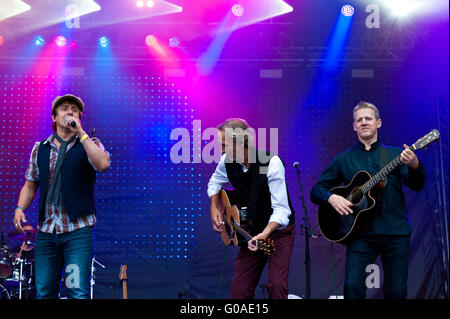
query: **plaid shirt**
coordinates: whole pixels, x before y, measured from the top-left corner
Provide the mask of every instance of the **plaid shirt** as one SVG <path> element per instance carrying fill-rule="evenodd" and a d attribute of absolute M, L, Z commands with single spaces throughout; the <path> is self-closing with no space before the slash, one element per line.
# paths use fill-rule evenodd
<path fill-rule="evenodd" d="M 60 198 L 60 202 L 56 205 L 48 202 L 45 203 L 45 217 L 43 223 L 38 226 L 38 230 L 43 232 L 50 233 L 56 232 L 57 234 L 70 232 L 79 229 L 83 227 L 92 226 L 96 224 L 96 218 L 94 214 L 84 216 L 73 221 L 70 221 L 65 209 L 62 205 L 62 201 Z M 38 153 L 40 142 L 36 142 L 31 153 L 29 165 L 25 175 L 26 179 L 32 182 L 39 182 L 39 169 L 37 161 Z M 44 141 L 44 144 L 50 144 L 51 148 L 50 155 L 50 163 L 49 182 L 52 180 L 58 156 L 58 149 L 54 142 L 54 133 Z M 109 155 L 100 140 L 94 137 L 93 136 L 92 140 L 102 151 Z M 66 154 L 73 146 L 79 137 L 77 136 L 73 142 L 69 144 L 66 150 Z M 99 171 L 92 163 L 88 156 L 88 159 L 93 168 L 98 172 Z"/>

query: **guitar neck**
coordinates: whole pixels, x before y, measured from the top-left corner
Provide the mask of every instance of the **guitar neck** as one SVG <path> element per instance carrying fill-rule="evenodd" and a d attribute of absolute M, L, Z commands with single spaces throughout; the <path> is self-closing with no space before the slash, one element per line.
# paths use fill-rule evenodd
<path fill-rule="evenodd" d="M 238 224 L 235 221 L 233 224 L 234 229 L 241 235 L 248 240 L 249 240 L 254 237 L 252 236 L 244 229 Z"/>
<path fill-rule="evenodd" d="M 128 299 L 127 296 L 127 281 L 125 280 L 124 279 L 122 283 L 123 287 L 123 299 Z"/>
<path fill-rule="evenodd" d="M 384 178 L 396 167 L 401 163 L 400 159 L 400 155 L 393 160 L 383 168 L 368 181 L 363 185 L 362 184 L 362 189 L 364 193 L 367 193 L 370 189 Z"/>

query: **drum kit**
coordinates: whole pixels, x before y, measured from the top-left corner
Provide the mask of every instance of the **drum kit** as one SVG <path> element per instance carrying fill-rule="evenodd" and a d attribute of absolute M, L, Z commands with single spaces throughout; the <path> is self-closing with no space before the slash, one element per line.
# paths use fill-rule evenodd
<path fill-rule="evenodd" d="M 24 233 L 17 231 L 8 232 L 7 236 L 15 245 L 10 248 L 5 244 L 4 233 L 0 243 L 0 299 L 30 299 L 34 297 L 34 275 L 33 271 L 34 259 L 34 250 L 36 235 L 36 231 L 32 225 L 23 225 Z"/>

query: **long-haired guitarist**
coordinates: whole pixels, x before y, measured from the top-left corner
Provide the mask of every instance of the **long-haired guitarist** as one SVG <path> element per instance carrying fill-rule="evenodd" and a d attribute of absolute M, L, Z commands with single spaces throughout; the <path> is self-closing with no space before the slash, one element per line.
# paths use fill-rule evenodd
<path fill-rule="evenodd" d="M 425 170 L 415 154 L 407 145 L 403 145 L 404 149 L 384 145 L 379 142 L 378 131 L 382 123 L 379 112 L 376 106 L 367 102 L 360 102 L 353 110 L 353 126 L 358 138 L 358 143 L 353 147 L 337 155 L 321 175 L 311 192 L 311 199 L 313 203 L 318 204 L 329 203 L 336 213 L 344 216 L 355 213 L 352 209 L 355 203 L 342 196 L 329 191 L 342 184 L 347 185 L 351 183 L 355 175 L 360 171 L 368 172 L 372 177 L 386 165 L 398 156 L 401 163 L 387 175 L 384 185 L 384 189 L 378 193 L 377 203 L 379 207 L 373 210 L 370 222 L 358 237 L 347 244 L 347 250 L 345 272 L 344 299 L 365 298 L 366 294 L 366 267 L 374 262 L 380 254 L 384 273 L 384 298 L 407 298 L 407 282 L 410 238 L 411 228 L 408 218 L 404 195 L 402 191 L 402 183 L 415 191 L 419 191 L 423 188 L 425 181 Z"/>
<path fill-rule="evenodd" d="M 211 217 L 213 229 L 218 232 L 224 231 L 223 209 L 219 193 L 224 185 L 231 183 L 240 204 L 246 207 L 245 216 L 241 216 L 240 223 L 253 237 L 250 241 L 242 240 L 236 262 L 231 287 L 231 298 L 250 299 L 254 297 L 254 292 L 266 264 L 268 261 L 268 289 L 269 299 L 287 298 L 288 292 L 288 276 L 290 259 L 295 235 L 294 213 L 289 197 L 285 179 L 285 170 L 281 159 L 276 155 L 272 155 L 260 152 L 254 148 L 250 128 L 245 120 L 239 119 L 229 119 L 218 127 L 218 139 L 222 146 L 223 154 L 208 184 L 208 195 L 211 200 Z M 255 242 L 269 238 L 273 240 L 275 252 L 270 258 L 256 248 Z"/>

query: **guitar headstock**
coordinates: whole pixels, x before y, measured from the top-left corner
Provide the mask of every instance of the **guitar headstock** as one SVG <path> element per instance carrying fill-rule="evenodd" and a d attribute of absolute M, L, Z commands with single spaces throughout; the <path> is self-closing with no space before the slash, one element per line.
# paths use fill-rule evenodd
<path fill-rule="evenodd" d="M 119 277 L 121 281 L 123 280 L 127 280 L 127 265 L 121 265 L 119 275 Z"/>
<path fill-rule="evenodd" d="M 258 240 L 258 249 L 262 251 L 262 252 L 270 257 L 271 256 L 275 253 L 274 244 L 273 240 L 268 239 L 266 240 Z"/>
<path fill-rule="evenodd" d="M 423 137 L 417 140 L 410 148 L 413 152 L 414 151 L 418 149 L 422 149 L 425 148 L 432 143 L 437 141 L 440 137 L 440 134 L 438 130 L 434 129 Z"/>

